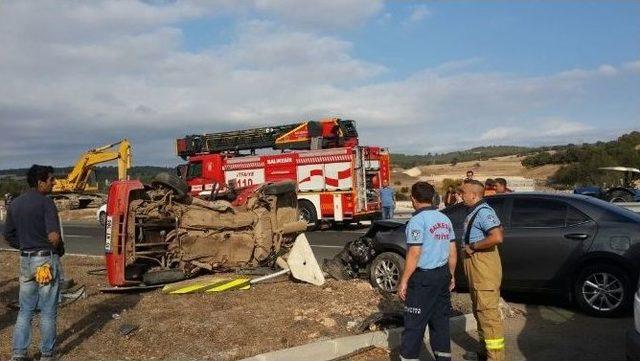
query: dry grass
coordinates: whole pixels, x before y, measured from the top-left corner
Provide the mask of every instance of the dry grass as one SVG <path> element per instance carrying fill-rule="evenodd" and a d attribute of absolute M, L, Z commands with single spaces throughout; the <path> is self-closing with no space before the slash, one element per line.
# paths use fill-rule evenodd
<path fill-rule="evenodd" d="M 447 178 L 456 179 L 461 179 L 465 177 L 467 170 L 473 170 L 476 179 L 482 180 L 489 178 L 503 177 L 510 178 L 525 178 L 532 179 L 538 182 L 544 182 L 550 176 L 561 166 L 557 165 L 548 165 L 531 169 L 527 169 L 521 165 L 522 157 L 512 156 L 493 158 L 486 161 L 478 161 L 462 162 L 452 166 L 449 164 L 422 166 L 418 167 L 422 174 L 416 177 L 411 177 L 406 174 L 399 172 L 392 173 L 392 182 L 395 187 L 409 186 L 419 180 L 426 180 L 434 182 L 437 186 L 441 185 L 443 179 Z M 400 185 L 394 184 L 400 181 Z"/>
<path fill-rule="evenodd" d="M 379 293 L 373 290 L 367 282 L 361 280 L 345 281 L 330 280 L 322 287 L 293 282 L 283 278 L 273 283 L 256 285 L 250 290 L 216 294 L 164 295 L 159 290 L 143 293 L 121 294 L 105 294 L 98 291 L 99 287 L 106 286 L 105 276 L 89 276 L 86 271 L 104 266 L 101 259 L 64 256 L 63 261 L 66 275 L 87 286 L 88 297 L 59 309 L 58 330 L 59 349 L 63 355 L 62 360 L 170 360 L 187 359 L 210 360 L 233 360 L 257 354 L 308 343 L 323 338 L 331 338 L 353 334 L 356 330 L 347 327 L 388 306 Z M 0 333 L 0 361 L 10 358 L 11 335 L 17 312 L 6 306 L 17 301 L 18 285 L 17 278 L 18 254 L 0 251 Z M 467 295 L 455 295 L 453 308 L 467 311 L 469 302 Z M 137 326 L 138 330 L 127 336 L 122 336 L 117 329 L 125 323 Z M 31 350 L 32 355 L 37 354 L 37 330 Z"/>

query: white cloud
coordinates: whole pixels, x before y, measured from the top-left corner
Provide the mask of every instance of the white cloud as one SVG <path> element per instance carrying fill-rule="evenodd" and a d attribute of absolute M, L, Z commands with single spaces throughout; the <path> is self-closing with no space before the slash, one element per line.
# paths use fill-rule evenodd
<path fill-rule="evenodd" d="M 401 152 L 422 153 L 496 142 L 560 139 L 590 131 L 585 123 L 567 114 L 566 102 L 594 92 L 588 87 L 603 80 L 614 82 L 638 73 L 638 62 L 618 66 L 612 65 L 535 77 L 473 71 L 480 59 L 457 60 L 416 72 L 401 80 L 380 81 L 378 76 L 388 70 L 383 66 L 354 56 L 353 43 L 303 25 L 297 27 L 272 20 L 247 19 L 239 21 L 228 44 L 193 53 L 183 50 L 184 34 L 177 24 L 183 21 L 222 12 L 253 12 L 278 14 L 292 4 L 282 1 L 261 4 L 257 10 L 251 10 L 248 3 L 227 2 L 205 3 L 170 3 L 157 9 L 145 3 L 119 2 L 100 3 L 96 8 L 79 2 L 69 2 L 60 7 L 47 3 L 5 2 L 0 17 L 0 88 L 0 168 L 24 166 L 36 161 L 68 166 L 82 150 L 125 137 L 132 139 L 136 164 L 175 164 L 178 160 L 173 153 L 173 139 L 185 134 L 291 122 L 335 115 L 357 120 L 363 143 L 377 143 Z M 339 22 L 345 25 L 365 20 L 379 9 L 380 3 L 365 3 L 358 16 L 346 14 Z M 536 136 L 523 136 L 526 122 L 541 123 L 549 129 Z M 98 23 L 94 28 L 81 14 Z M 43 11 L 38 4 L 48 4 Z M 98 15 L 105 11 L 105 20 Z"/>
<path fill-rule="evenodd" d="M 431 11 L 429 9 L 426 5 L 419 5 L 414 7 L 410 15 L 409 16 L 409 21 L 412 22 L 419 22 L 423 20 L 431 15 Z"/>
<path fill-rule="evenodd" d="M 558 117 L 547 117 L 549 118 L 535 119 L 529 122 L 515 126 L 508 126 L 492 128 L 483 133 L 479 139 L 492 142 L 509 140 L 513 144 L 519 143 L 525 140 L 530 141 L 553 141 L 562 138 L 584 134 L 594 129 L 592 126 L 575 121 L 565 119 Z"/>
<path fill-rule="evenodd" d="M 623 65 L 623 66 L 625 70 L 628 70 L 636 73 L 640 73 L 640 60 L 636 60 L 638 61 L 628 62 Z"/>
<path fill-rule="evenodd" d="M 360 25 L 383 9 L 382 1 L 378 0 L 334 0 L 312 1 L 286 0 L 254 0 L 255 6 L 258 11 L 277 16 L 280 19 L 295 25 L 315 28 L 319 27 L 325 30 L 330 30 L 335 27 L 347 28 Z"/>
<path fill-rule="evenodd" d="M 618 74 L 618 70 L 614 67 L 608 64 L 603 64 L 598 68 L 598 72 L 603 75 L 608 76 L 613 76 Z"/>

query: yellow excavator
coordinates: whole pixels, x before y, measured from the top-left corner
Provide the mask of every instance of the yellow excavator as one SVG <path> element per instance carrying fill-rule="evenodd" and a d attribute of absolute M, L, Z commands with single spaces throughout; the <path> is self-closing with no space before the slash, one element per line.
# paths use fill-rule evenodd
<path fill-rule="evenodd" d="M 52 191 L 51 196 L 59 210 L 83 208 L 98 206 L 106 201 L 106 195 L 98 193 L 98 188 L 97 184 L 90 184 L 89 179 L 96 165 L 99 164 L 116 160 L 118 164 L 118 180 L 127 180 L 127 170 L 132 166 L 132 156 L 131 145 L 126 138 L 121 141 L 90 150 L 84 153 L 78 160 L 69 174 L 64 179 L 57 179 Z"/>

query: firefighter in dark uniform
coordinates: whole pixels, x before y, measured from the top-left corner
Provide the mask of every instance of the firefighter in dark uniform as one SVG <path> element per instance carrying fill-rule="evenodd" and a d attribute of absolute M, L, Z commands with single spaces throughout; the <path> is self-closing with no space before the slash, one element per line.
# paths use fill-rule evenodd
<path fill-rule="evenodd" d="M 451 305 L 450 293 L 455 283 L 453 277 L 456 265 L 457 255 L 452 224 L 448 217 L 434 208 L 432 202 L 435 190 L 428 182 L 417 182 L 411 188 L 411 198 L 415 212 L 407 224 L 406 233 L 407 249 L 405 267 L 398 288 L 398 295 L 405 302 L 404 329 L 402 333 L 400 355 L 402 360 L 417 360 L 423 344 L 425 329 L 429 327 L 431 349 L 437 361 L 450 360 L 451 354 L 449 318 Z"/>
<path fill-rule="evenodd" d="M 477 322 L 477 328 L 481 344 L 483 348 L 479 354 L 479 358 L 494 361 L 501 361 L 505 359 L 505 347 L 503 326 L 499 310 L 500 289 L 502 277 L 501 260 L 497 246 L 503 242 L 503 229 L 500 221 L 494 210 L 482 199 L 485 189 L 484 184 L 475 180 L 465 180 L 462 189 L 462 197 L 465 204 L 471 209 L 465 220 L 462 238 L 464 270 L 468 280 L 473 312 Z"/>

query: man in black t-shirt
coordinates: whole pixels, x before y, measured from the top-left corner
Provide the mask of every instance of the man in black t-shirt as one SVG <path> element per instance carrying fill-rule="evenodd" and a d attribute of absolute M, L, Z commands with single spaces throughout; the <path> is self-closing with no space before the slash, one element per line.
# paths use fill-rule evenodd
<path fill-rule="evenodd" d="M 13 334 L 12 353 L 12 360 L 26 360 L 31 334 L 31 322 L 37 309 L 40 310 L 41 360 L 55 360 L 56 329 L 57 307 L 60 289 L 59 285 L 61 272 L 60 257 L 64 251 L 57 209 L 52 200 L 47 197 L 55 183 L 52 166 L 33 165 L 28 171 L 27 178 L 30 189 L 15 199 L 9 208 L 5 227 L 4 236 L 11 246 L 20 250 L 20 285 L 19 298 L 20 308 Z"/>

